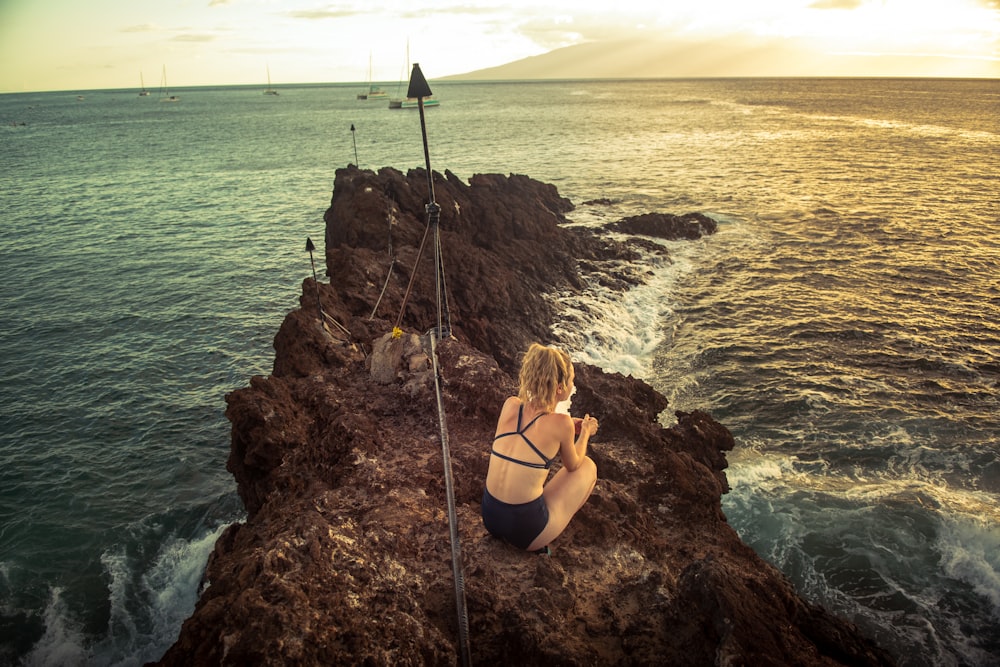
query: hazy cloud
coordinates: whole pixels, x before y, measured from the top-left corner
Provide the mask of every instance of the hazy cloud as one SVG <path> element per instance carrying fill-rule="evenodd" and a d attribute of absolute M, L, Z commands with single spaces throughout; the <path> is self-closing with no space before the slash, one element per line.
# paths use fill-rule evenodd
<path fill-rule="evenodd" d="M 855 9 L 861 6 L 865 2 L 862 0 L 817 0 L 810 4 L 808 8 L 815 9 L 844 9 L 848 10 Z"/>
<path fill-rule="evenodd" d="M 574 16 L 566 15 L 554 15 L 550 16 L 538 15 L 518 22 L 516 28 L 518 32 L 537 44 L 547 49 L 557 48 L 584 42 L 626 40 L 650 35 L 648 26 L 650 22 L 638 20 L 635 15 L 624 20 L 614 14 L 581 13 Z"/>
<path fill-rule="evenodd" d="M 211 7 L 218 6 L 222 6 L 226 5 L 233 4 L 234 0 L 209 0 L 209 5 Z"/>
<path fill-rule="evenodd" d="M 125 33 L 144 33 L 157 31 L 159 28 L 152 24 L 141 24 L 139 25 L 127 26 L 120 29 L 119 31 Z"/>
<path fill-rule="evenodd" d="M 339 18 L 343 18 L 357 15 L 362 12 L 354 10 L 321 9 L 305 10 L 298 10 L 287 12 L 284 14 L 292 18 L 315 20 Z"/>
<path fill-rule="evenodd" d="M 480 6 L 464 4 L 458 4 L 459 5 L 433 7 L 433 8 L 427 7 L 415 10 L 409 9 L 403 9 L 398 15 L 403 18 L 423 18 L 437 14 L 462 15 L 482 15 L 501 14 L 506 13 L 507 8 L 501 5 L 492 6 L 486 5 Z"/>
<path fill-rule="evenodd" d="M 189 33 L 191 34 L 182 34 L 171 38 L 171 41 L 185 42 L 198 43 L 202 43 L 214 41 L 217 37 L 214 35 Z"/>

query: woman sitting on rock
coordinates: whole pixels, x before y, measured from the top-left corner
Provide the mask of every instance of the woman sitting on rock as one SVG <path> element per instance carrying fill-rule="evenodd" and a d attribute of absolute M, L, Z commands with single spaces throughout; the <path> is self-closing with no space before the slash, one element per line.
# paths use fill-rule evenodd
<path fill-rule="evenodd" d="M 554 411 L 558 403 L 568 401 L 574 390 L 574 370 L 569 356 L 561 350 L 533 343 L 524 357 L 519 376 L 519 395 L 507 398 L 500 414 L 493 443 L 482 503 L 483 524 L 491 534 L 521 549 L 540 551 L 562 532 L 593 491 L 597 478 L 596 464 L 586 455 L 589 438 L 598 431 L 598 421 L 588 415 L 581 420 Z M 546 485 L 545 480 L 557 454 L 561 454 L 562 467 Z"/>

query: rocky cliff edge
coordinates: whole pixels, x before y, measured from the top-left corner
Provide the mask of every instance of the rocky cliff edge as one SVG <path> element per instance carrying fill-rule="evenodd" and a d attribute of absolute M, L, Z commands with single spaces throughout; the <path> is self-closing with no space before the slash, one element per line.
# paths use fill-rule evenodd
<path fill-rule="evenodd" d="M 560 313 L 560 297 L 595 288 L 624 290 L 644 279 L 643 262 L 669 256 L 649 238 L 614 241 L 611 235 L 566 224 L 573 205 L 552 187 L 523 176 L 477 175 L 465 183 L 448 173 L 434 175 L 452 336 L 436 346 L 460 540 L 469 651 L 473 663 L 592 665 L 889 665 L 892 660 L 853 625 L 800 598 L 785 577 L 746 546 L 728 524 L 720 506 L 731 434 L 705 412 L 679 413 L 663 423 L 667 400 L 642 381 L 578 363 L 573 412 L 598 415 L 602 428 L 589 449 L 600 475 L 595 492 L 546 557 L 521 552 L 487 535 L 478 513 L 495 421 L 504 398 L 515 392 L 516 361 L 531 340 L 552 342 L 551 326 Z M 453 665 L 461 655 L 439 419 L 427 331 L 437 323 L 433 239 L 425 240 L 426 172 L 363 171 L 350 167 L 338 171 L 327 219 L 325 261 L 329 282 L 305 279 L 299 308 L 289 313 L 275 338 L 274 372 L 226 395 L 232 438 L 229 464 L 248 518 L 223 532 L 209 561 L 199 602 L 160 665 Z M 714 222 L 703 216 L 651 215 L 636 221 L 640 234 L 692 238 L 714 231 Z M 619 221 L 614 229 L 628 232 L 630 221 Z"/>

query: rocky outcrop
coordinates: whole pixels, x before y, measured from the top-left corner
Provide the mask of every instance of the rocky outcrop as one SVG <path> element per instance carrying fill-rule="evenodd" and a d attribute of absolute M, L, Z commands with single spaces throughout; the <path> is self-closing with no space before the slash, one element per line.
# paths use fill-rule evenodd
<path fill-rule="evenodd" d="M 435 178 L 435 200 L 441 206 L 440 234 L 449 308 L 460 316 L 452 317 L 453 334 L 493 355 L 504 369 L 513 369 L 529 342 L 547 339 L 557 309 L 546 295 L 586 289 L 590 281 L 600 280 L 623 290 L 645 278 L 634 263 L 650 246 L 644 242 L 622 243 L 591 232 L 569 233 L 563 226 L 573 206 L 552 187 L 524 176 L 474 175 L 467 184 L 448 172 Z M 332 202 L 326 213 L 326 262 L 330 281 L 346 304 L 342 316 L 355 322 L 347 327 L 358 334 L 381 332 L 399 319 L 420 332 L 436 325 L 435 278 L 433 240 L 425 237 L 425 205 L 429 197 L 425 170 L 415 170 L 407 176 L 387 167 L 376 174 L 351 167 L 338 171 Z M 590 269 L 581 274 L 580 263 Z"/>
<path fill-rule="evenodd" d="M 730 432 L 703 412 L 677 413 L 669 428 L 659 421 L 668 403 L 643 381 L 578 363 L 574 412 L 597 414 L 602 427 L 590 450 L 601 476 L 594 494 L 547 556 L 528 555 L 488 536 L 478 513 L 497 411 L 516 386 L 511 374 L 529 340 L 549 341 L 548 328 L 557 314 L 556 292 L 586 289 L 593 275 L 580 273 L 581 264 L 627 284 L 641 278 L 630 265 L 638 248 L 564 227 L 570 204 L 551 187 L 522 176 L 476 176 L 467 184 L 448 174 L 435 177 L 452 333 L 436 347 L 460 543 L 469 647 L 473 663 L 598 665 L 887 665 L 892 661 L 850 624 L 799 598 L 785 578 L 740 541 L 721 511 L 721 495 L 727 491 L 725 452 L 734 447 Z M 327 219 L 327 283 L 304 282 L 300 308 L 289 313 L 276 336 L 274 372 L 226 396 L 233 441 L 229 461 L 248 519 L 225 530 L 210 559 L 197 608 L 159 664 L 296 665 L 449 665 L 459 663 L 460 646 L 433 358 L 424 332 L 437 324 L 433 260 L 420 258 L 427 173 L 365 172 L 351 168 L 339 170 Z"/>
<path fill-rule="evenodd" d="M 611 229 L 631 234 L 639 234 L 673 240 L 680 239 L 694 240 L 706 235 L 714 234 L 717 230 L 717 224 L 715 220 L 701 213 L 690 213 L 682 215 L 677 215 L 657 213 L 648 213 L 640 215 L 627 217 L 611 225 Z"/>

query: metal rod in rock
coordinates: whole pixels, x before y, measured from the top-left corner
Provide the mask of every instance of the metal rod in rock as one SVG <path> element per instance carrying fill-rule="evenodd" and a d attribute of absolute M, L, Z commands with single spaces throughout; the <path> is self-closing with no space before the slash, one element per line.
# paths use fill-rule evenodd
<path fill-rule="evenodd" d="M 442 321 L 442 304 L 444 300 L 444 278 L 440 247 L 440 208 L 435 200 L 433 181 L 426 130 L 423 99 L 433 93 L 416 62 L 412 69 L 407 96 L 418 100 L 418 105 L 430 200 L 427 206 L 428 230 L 433 226 L 435 243 L 435 265 L 438 317 L 437 331 L 429 335 L 438 407 L 449 521 L 456 608 L 458 620 L 461 666 L 471 667 L 471 654 L 459 532 L 454 493 L 451 463 L 437 357 L 437 352 L 434 339 L 443 340 L 446 334 Z"/>
<path fill-rule="evenodd" d="M 423 98 L 431 96 L 432 92 L 422 72 L 418 63 L 414 63 L 408 88 L 407 96 L 418 100 L 418 106 L 428 184 L 430 204 L 435 202 L 433 181 L 431 167 L 426 129 L 425 116 Z"/>
<path fill-rule="evenodd" d="M 471 667 L 471 652 L 469 640 L 469 630 L 462 557 L 454 490 L 453 474 L 450 455 L 448 433 L 441 389 L 441 380 L 434 332 L 429 332 L 428 336 L 433 370 L 435 391 L 437 399 L 437 403 L 444 469 L 449 523 L 455 599 L 458 618 L 461 666 Z"/>
<path fill-rule="evenodd" d="M 354 124 L 352 122 L 350 129 L 352 135 L 352 139 L 354 148 L 355 160 L 355 166 L 360 167 L 358 159 L 357 148 L 356 141 L 355 128 Z"/>
<path fill-rule="evenodd" d="M 423 99 L 433 94 L 422 72 L 418 63 L 414 63 L 412 70 L 407 93 L 408 97 L 417 99 L 429 195 L 429 202 L 426 208 L 428 219 L 428 225 L 433 227 L 435 236 L 435 259 L 437 310 L 437 335 L 440 340 L 450 335 L 450 317 L 445 321 L 443 309 L 445 298 L 444 292 L 443 265 L 440 252 L 440 206 L 436 203 L 434 189 L 432 170 L 430 161 Z"/>
<path fill-rule="evenodd" d="M 313 255 L 315 247 L 310 237 L 307 237 L 306 249 L 309 254 L 312 268 L 318 311 L 318 318 L 325 329 L 326 325 L 324 318 L 324 313 L 322 309 L 317 277 Z"/>

